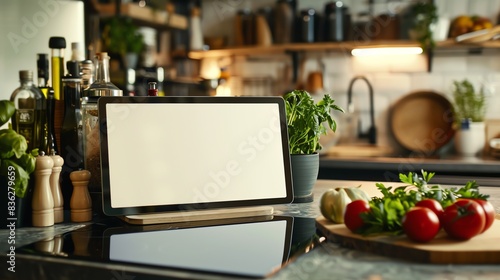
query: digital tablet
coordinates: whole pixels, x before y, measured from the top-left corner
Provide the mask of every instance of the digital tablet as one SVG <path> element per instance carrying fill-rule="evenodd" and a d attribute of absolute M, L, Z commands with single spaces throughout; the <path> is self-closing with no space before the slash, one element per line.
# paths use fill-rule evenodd
<path fill-rule="evenodd" d="M 284 100 L 280 97 L 170 97 L 101 97 L 98 102 L 100 134 L 102 195 L 104 213 L 111 216 L 194 211 L 208 209 L 230 209 L 288 203 L 292 202 L 293 197 L 286 118 Z"/>

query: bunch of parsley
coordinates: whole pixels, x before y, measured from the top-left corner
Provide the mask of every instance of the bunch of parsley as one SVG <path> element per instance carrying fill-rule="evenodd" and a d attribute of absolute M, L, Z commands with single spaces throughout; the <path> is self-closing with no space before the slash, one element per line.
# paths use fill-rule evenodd
<path fill-rule="evenodd" d="M 375 184 L 383 196 L 381 197 L 373 197 L 369 203 L 372 210 L 361 215 L 365 225 L 356 232 L 364 235 L 379 234 L 402 234 L 402 220 L 407 211 L 414 206 L 419 201 L 426 198 L 431 198 L 436 200 L 445 208 L 455 202 L 457 198 L 470 198 L 487 199 L 489 196 L 479 193 L 478 184 L 474 181 L 469 181 L 465 186 L 458 188 L 444 188 L 438 185 L 429 186 L 429 182 L 435 174 L 421 170 L 421 177 L 416 173 L 410 172 L 406 175 L 400 173 L 399 178 L 402 183 L 406 183 L 407 185 L 394 188 L 388 187 L 381 183 Z"/>

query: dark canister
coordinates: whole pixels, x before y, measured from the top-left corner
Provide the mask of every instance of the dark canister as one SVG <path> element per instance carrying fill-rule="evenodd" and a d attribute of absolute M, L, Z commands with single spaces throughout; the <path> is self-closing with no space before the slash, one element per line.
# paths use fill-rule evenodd
<path fill-rule="evenodd" d="M 275 36 L 273 41 L 278 44 L 289 43 L 293 41 L 293 37 L 292 32 L 295 18 L 294 11 L 292 6 L 291 1 L 283 0 L 278 0 L 275 6 L 274 13 L 274 32 Z"/>
<path fill-rule="evenodd" d="M 315 34 L 315 28 L 317 24 L 316 21 L 316 12 L 315 10 L 310 8 L 311 9 L 305 9 L 300 12 L 299 21 L 300 33 L 300 37 L 298 41 L 311 43 L 316 41 Z"/>
<path fill-rule="evenodd" d="M 345 41 L 349 39 L 347 35 L 349 31 L 350 21 L 350 17 L 348 7 L 344 5 L 343 1 L 333 1 L 335 2 L 330 2 L 325 5 L 324 14 L 324 29 L 325 35 L 324 37 L 325 41 Z"/>
<path fill-rule="evenodd" d="M 254 15 L 252 11 L 248 9 L 243 9 L 238 11 L 235 18 L 235 24 L 234 28 L 235 34 L 235 46 L 247 46 L 255 44 L 255 28 Z"/>

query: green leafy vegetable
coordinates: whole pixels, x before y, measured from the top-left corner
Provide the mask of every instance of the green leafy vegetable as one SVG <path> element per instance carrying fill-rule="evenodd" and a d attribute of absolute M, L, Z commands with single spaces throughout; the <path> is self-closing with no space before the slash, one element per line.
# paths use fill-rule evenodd
<path fill-rule="evenodd" d="M 13 155 L 17 158 L 21 157 L 26 151 L 28 146 L 27 145 L 26 139 L 15 131 L 11 129 L 2 129 L 0 132 L 0 158 L 5 159 L 11 158 Z"/>
<path fill-rule="evenodd" d="M 468 182 L 465 186 L 458 188 L 443 188 L 438 185 L 430 185 L 428 184 L 435 174 L 421 170 L 421 177 L 417 173 L 399 174 L 400 181 L 409 185 L 397 187 L 393 191 L 392 187 L 387 187 L 381 183 L 376 184 L 383 197 L 375 197 L 369 202 L 371 211 L 361 214 L 363 220 L 365 225 L 356 231 L 363 235 L 380 234 L 402 234 L 402 219 L 408 210 L 412 207 L 419 201 L 425 198 L 432 198 L 436 200 L 445 208 L 455 202 L 457 198 L 470 198 L 487 199 L 489 196 L 479 193 L 478 184 L 474 181 Z"/>
<path fill-rule="evenodd" d="M 320 135 L 327 133 L 327 128 L 323 125 L 326 124 L 332 131 L 336 131 L 336 123 L 331 114 L 332 110 L 343 112 L 343 109 L 334 104 L 336 102 L 328 95 L 324 95 L 323 99 L 316 104 L 308 92 L 303 90 L 295 90 L 284 95 L 286 110 L 290 152 L 292 154 L 312 154 L 322 148 L 319 142 Z"/>
<path fill-rule="evenodd" d="M 0 129 L 0 182 L 5 182 L 6 187 L 8 186 L 8 182 L 14 182 L 14 188 L 17 197 L 23 198 L 28 190 L 30 175 L 34 170 L 36 161 L 35 157 L 38 152 L 38 148 L 27 153 L 27 148 L 28 146 L 25 137 L 19 134 L 15 131 L 11 129 Z M 13 102 L 0 101 L 0 126 L 8 122 L 15 112 L 15 108 Z"/>
<path fill-rule="evenodd" d="M 14 114 L 15 110 L 15 106 L 13 102 L 8 100 L 1 100 L 0 103 L 0 127 L 7 123 L 10 119 L 13 114 Z"/>

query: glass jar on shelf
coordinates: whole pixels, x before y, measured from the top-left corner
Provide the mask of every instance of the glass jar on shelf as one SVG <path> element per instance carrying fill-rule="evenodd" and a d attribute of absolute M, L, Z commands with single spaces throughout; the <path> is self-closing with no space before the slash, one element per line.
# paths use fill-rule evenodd
<path fill-rule="evenodd" d="M 91 176 L 88 187 L 90 192 L 99 192 L 101 188 L 100 151 L 98 113 L 98 99 L 102 96 L 123 96 L 122 91 L 110 81 L 109 64 L 109 55 L 105 52 L 96 54 L 95 80 L 84 93 L 82 99 L 82 113 L 83 135 L 84 139 L 83 143 L 84 157 L 84 163 L 85 169 L 91 172 Z"/>

